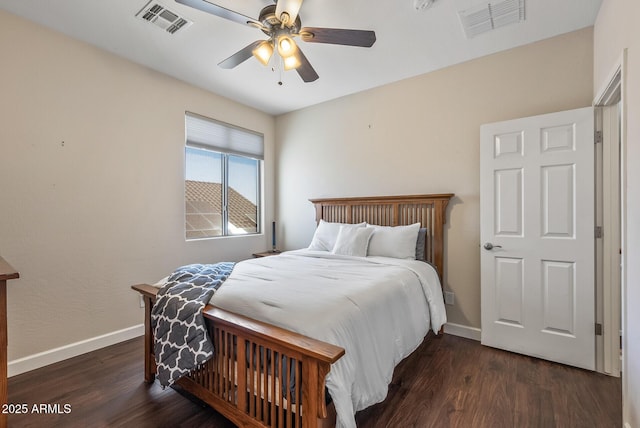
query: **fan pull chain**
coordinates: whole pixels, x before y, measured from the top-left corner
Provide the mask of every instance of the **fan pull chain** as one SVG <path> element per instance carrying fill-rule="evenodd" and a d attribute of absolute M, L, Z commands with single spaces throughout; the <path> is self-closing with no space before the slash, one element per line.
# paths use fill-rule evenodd
<path fill-rule="evenodd" d="M 281 86 L 283 85 L 282 76 L 282 71 L 284 67 L 283 62 L 283 60 L 278 54 L 276 62 L 274 60 L 275 64 L 273 68 L 272 66 L 272 71 L 274 72 L 278 71 L 278 79 L 277 83 L 280 87 Z"/>

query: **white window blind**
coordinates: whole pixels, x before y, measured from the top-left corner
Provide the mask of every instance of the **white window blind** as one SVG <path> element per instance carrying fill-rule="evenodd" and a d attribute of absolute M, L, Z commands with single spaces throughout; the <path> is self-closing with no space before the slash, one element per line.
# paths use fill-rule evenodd
<path fill-rule="evenodd" d="M 250 157 L 256 159 L 263 160 L 264 156 L 264 148 L 263 135 L 255 132 L 244 129 L 191 113 L 186 113 L 186 135 L 187 145 L 197 147 L 208 149 L 213 149 L 224 153 L 233 154 Z"/>

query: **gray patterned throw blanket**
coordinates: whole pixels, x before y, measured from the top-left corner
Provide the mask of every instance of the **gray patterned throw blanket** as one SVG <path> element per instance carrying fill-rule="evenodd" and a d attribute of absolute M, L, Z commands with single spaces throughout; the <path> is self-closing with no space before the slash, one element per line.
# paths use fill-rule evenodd
<path fill-rule="evenodd" d="M 163 387 L 172 385 L 175 381 L 212 357 L 214 352 L 213 345 L 209 339 L 202 312 L 212 295 L 229 276 L 235 265 L 231 261 L 214 264 L 194 264 L 180 267 L 169 276 L 167 284 L 160 289 L 151 315 L 152 327 L 154 338 L 154 350 L 157 368 L 157 377 Z"/>

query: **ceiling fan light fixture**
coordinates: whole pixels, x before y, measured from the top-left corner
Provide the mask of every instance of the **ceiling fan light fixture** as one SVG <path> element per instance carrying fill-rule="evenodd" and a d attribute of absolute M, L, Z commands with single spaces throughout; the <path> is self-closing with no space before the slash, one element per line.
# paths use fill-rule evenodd
<path fill-rule="evenodd" d="M 287 71 L 300 67 L 301 63 L 299 59 L 298 59 L 296 55 L 292 55 L 285 58 L 283 58 L 284 70 Z"/>
<path fill-rule="evenodd" d="M 287 36 L 281 36 L 278 40 L 277 44 L 278 52 L 283 59 L 292 56 L 296 51 L 297 47 L 294 41 L 291 37 Z"/>
<path fill-rule="evenodd" d="M 273 54 L 274 50 L 272 43 L 269 41 L 262 41 L 252 52 L 253 56 L 261 63 L 265 66 L 267 66 Z"/>

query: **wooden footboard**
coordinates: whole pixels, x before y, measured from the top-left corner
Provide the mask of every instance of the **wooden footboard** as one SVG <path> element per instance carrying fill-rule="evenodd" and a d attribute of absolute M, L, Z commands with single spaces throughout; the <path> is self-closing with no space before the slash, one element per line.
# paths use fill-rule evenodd
<path fill-rule="evenodd" d="M 215 354 L 212 359 L 178 381 L 179 385 L 189 392 L 210 405 L 238 426 L 291 428 L 296 427 L 326 427 L 335 425 L 335 413 L 328 409 L 325 399 L 325 379 L 331 365 L 346 353 L 342 348 L 208 305 L 203 312 L 207 322 L 210 336 L 214 343 Z M 150 285 L 140 284 L 131 287 L 142 294 L 145 304 L 145 381 L 153 383 L 156 371 L 151 326 L 151 311 L 158 289 Z"/>

